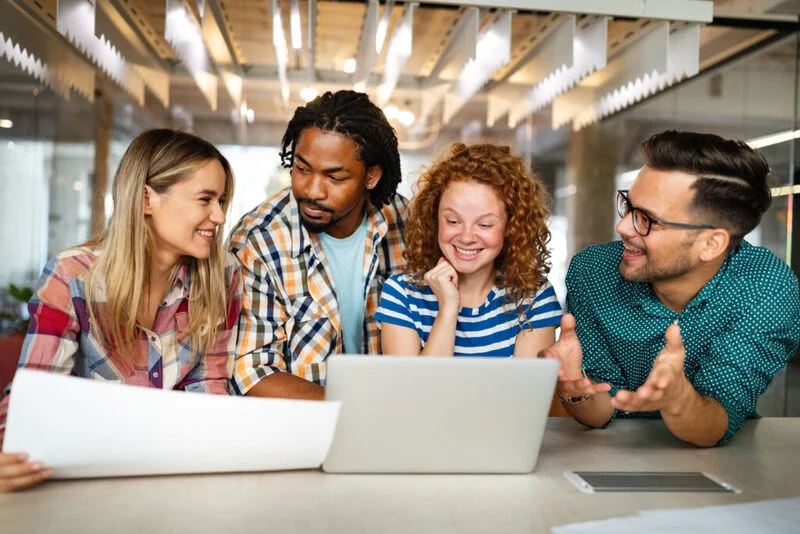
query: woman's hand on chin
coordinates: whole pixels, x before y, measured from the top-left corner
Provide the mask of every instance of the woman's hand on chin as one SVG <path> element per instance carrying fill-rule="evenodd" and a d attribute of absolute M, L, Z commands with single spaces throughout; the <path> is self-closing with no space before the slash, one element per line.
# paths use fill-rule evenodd
<path fill-rule="evenodd" d="M 438 301 L 440 312 L 445 313 L 453 312 L 457 314 L 460 307 L 460 297 L 458 289 L 458 274 L 451 264 L 442 256 L 435 267 L 427 272 L 424 276 L 425 282 L 432 290 Z"/>

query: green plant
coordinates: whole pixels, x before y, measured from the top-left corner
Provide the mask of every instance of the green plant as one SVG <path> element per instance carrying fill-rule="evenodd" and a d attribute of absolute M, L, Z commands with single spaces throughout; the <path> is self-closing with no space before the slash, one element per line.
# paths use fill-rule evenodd
<path fill-rule="evenodd" d="M 20 287 L 10 283 L 8 290 L 8 294 L 14 301 L 14 305 L 10 310 L 3 310 L 0 314 L 0 318 L 3 323 L 8 323 L 8 328 L 13 331 L 27 332 L 29 321 L 26 311 L 26 306 L 34 294 L 32 288 L 25 286 Z"/>

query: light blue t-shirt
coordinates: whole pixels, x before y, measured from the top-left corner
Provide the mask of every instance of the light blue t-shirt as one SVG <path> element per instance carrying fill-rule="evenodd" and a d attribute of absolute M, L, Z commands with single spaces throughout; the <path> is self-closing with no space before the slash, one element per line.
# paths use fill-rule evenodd
<path fill-rule="evenodd" d="M 332 275 L 341 317 L 345 353 L 356 354 L 362 353 L 363 324 L 365 301 L 363 282 L 364 278 L 363 269 L 364 254 L 367 234 L 367 220 L 365 216 L 360 225 L 352 235 L 341 239 L 333 237 L 321 231 L 318 235 Z"/>

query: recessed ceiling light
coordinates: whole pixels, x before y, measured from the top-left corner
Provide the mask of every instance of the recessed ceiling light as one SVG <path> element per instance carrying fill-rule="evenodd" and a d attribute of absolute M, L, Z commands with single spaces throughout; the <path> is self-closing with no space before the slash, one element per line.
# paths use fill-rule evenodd
<path fill-rule="evenodd" d="M 308 102 L 312 100 L 318 96 L 318 93 L 316 89 L 312 87 L 305 87 L 300 92 L 300 96 L 304 101 Z"/>
<path fill-rule="evenodd" d="M 0 119 L 0 128 L 3 128 L 8 129 L 13 127 L 13 121 L 9 119 Z"/>
<path fill-rule="evenodd" d="M 355 73 L 357 64 L 355 59 L 353 58 L 349 58 L 344 62 L 343 69 L 345 73 Z"/>
<path fill-rule="evenodd" d="M 389 120 L 398 118 L 399 113 L 399 109 L 397 107 L 393 105 L 389 105 L 383 109 L 384 113 L 384 114 Z"/>
<path fill-rule="evenodd" d="M 409 127 L 414 121 L 416 117 L 413 112 L 407 110 L 403 110 L 398 113 L 398 119 L 404 126 Z"/>

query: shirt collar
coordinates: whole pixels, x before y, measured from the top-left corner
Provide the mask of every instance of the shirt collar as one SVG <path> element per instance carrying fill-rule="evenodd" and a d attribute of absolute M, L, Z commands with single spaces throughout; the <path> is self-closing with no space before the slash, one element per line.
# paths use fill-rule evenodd
<path fill-rule="evenodd" d="M 180 263 L 177 270 L 173 287 L 184 287 L 188 288 L 190 283 L 189 276 L 189 266 L 188 261 L 184 259 Z"/>
<path fill-rule="evenodd" d="M 724 262 L 718 271 L 701 289 L 695 297 L 691 300 L 687 306 L 688 308 L 700 305 L 707 301 L 711 298 L 722 281 L 731 277 L 732 273 L 732 265 L 736 260 L 736 258 L 742 249 L 751 246 L 748 242 L 742 241 L 738 246 L 729 253 Z"/>

